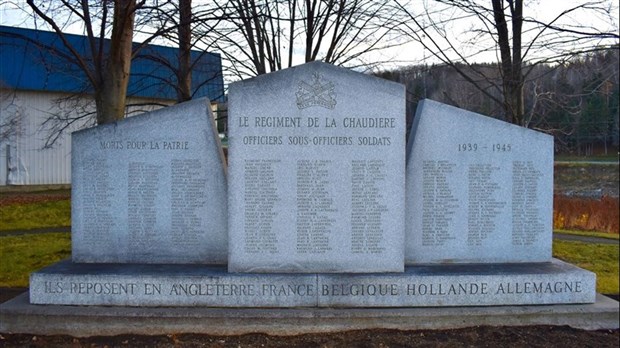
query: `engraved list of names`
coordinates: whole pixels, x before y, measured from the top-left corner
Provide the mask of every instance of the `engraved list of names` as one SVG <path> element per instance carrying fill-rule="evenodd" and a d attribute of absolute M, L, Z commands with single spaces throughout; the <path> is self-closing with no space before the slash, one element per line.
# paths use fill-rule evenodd
<path fill-rule="evenodd" d="M 411 134 L 410 150 L 407 167 L 408 212 L 406 257 L 409 263 L 474 263 L 497 262 L 534 262 L 549 261 L 551 254 L 551 225 L 553 154 L 553 140 L 548 135 L 429 100 L 424 100 L 419 107 Z"/>
<path fill-rule="evenodd" d="M 229 100 L 229 179 L 229 233 L 230 243 L 229 270 L 247 272 L 337 272 L 402 271 L 404 264 L 398 244 L 404 237 L 402 206 L 404 177 L 404 102 L 400 85 L 378 81 L 373 78 L 321 63 L 311 63 L 300 67 L 237 83 L 231 86 Z M 377 108 L 365 97 L 371 90 L 393 101 L 391 105 Z"/>
<path fill-rule="evenodd" d="M 205 100 L 192 101 L 127 119 L 116 124 L 104 125 L 78 132 L 73 134 L 72 208 L 73 228 L 73 260 L 79 262 L 180 263 L 224 263 L 226 251 L 226 184 L 221 152 L 216 141 Z"/>

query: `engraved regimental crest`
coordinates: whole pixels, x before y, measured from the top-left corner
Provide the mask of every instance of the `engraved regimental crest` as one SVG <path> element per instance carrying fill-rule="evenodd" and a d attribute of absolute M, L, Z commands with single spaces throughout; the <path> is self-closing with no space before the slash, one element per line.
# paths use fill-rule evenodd
<path fill-rule="evenodd" d="M 313 81 L 309 83 L 302 81 L 299 82 L 298 89 L 296 93 L 297 100 L 296 102 L 299 109 L 307 108 L 313 106 L 321 106 L 329 109 L 333 109 L 337 102 L 335 98 L 336 94 L 334 90 L 334 85 L 332 82 L 323 80 L 321 75 L 316 72 L 313 76 Z"/>

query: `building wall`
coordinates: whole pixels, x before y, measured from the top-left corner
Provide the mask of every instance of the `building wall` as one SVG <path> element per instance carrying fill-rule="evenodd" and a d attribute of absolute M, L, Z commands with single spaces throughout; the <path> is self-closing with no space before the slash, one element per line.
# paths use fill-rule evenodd
<path fill-rule="evenodd" d="M 87 121 L 78 121 L 72 125 L 68 126 L 63 135 L 51 146 L 46 147 L 49 131 L 57 122 L 43 123 L 51 116 L 63 117 L 90 113 L 95 110 L 91 98 L 69 99 L 69 95 L 49 92 L 17 91 L 0 89 L 0 124 L 1 128 L 0 137 L 0 186 L 13 185 L 38 185 L 71 184 L 71 145 L 70 132 L 92 126 L 94 117 L 90 117 Z M 130 98 L 127 104 L 138 103 L 155 103 L 170 105 L 174 101 L 142 98 Z M 137 107 L 129 110 L 128 115 L 132 116 L 139 113 L 156 109 L 158 106 L 150 105 Z"/>

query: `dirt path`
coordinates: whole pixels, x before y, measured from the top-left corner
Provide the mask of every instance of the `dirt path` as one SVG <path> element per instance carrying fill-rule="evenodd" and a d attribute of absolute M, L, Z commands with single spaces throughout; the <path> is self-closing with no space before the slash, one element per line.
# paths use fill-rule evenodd
<path fill-rule="evenodd" d="M 292 336 L 272 336 L 258 333 L 238 336 L 221 336 L 186 334 L 145 336 L 139 335 L 104 336 L 83 338 L 67 336 L 39 336 L 33 335 L 0 333 L 0 347 L 70 347 L 74 348 L 117 347 L 246 347 L 289 347 L 293 348 L 320 347 L 453 347 L 575 347 L 618 347 L 620 340 L 620 330 L 605 330 L 591 331 L 576 329 L 565 326 L 544 326 L 504 327 L 491 327 L 487 326 L 445 330 L 355 330 L 324 334 L 308 334 Z M 0 288 L 0 302 L 4 301 L 8 296 L 12 297 L 28 290 L 24 288 Z M 617 294 L 613 299 L 618 300 Z"/>
<path fill-rule="evenodd" d="M 618 163 L 598 162 L 555 162 L 554 167 L 554 193 L 573 197 L 593 198 L 600 199 L 603 195 L 618 198 L 620 193 L 619 182 L 620 175 Z"/>
<path fill-rule="evenodd" d="M 553 239 L 572 241 L 577 241 L 587 243 L 605 244 L 614 245 L 620 245 L 620 240 L 616 239 L 605 238 L 597 237 L 584 236 L 576 235 L 561 233 L 553 232 Z"/>
<path fill-rule="evenodd" d="M 618 330 L 590 331 L 578 330 L 563 326 L 528 326 L 524 327 L 479 327 L 449 330 L 421 330 L 411 331 L 389 330 L 363 330 L 324 334 L 307 334 L 295 336 L 273 336 L 262 334 L 250 334 L 239 336 L 226 336 L 194 335 L 190 334 L 150 336 L 127 335 L 108 337 L 76 338 L 65 336 L 0 335 L 0 346 L 5 347 L 173 347 L 278 347 L 284 348 L 333 347 L 502 347 L 617 347 L 620 338 Z"/>

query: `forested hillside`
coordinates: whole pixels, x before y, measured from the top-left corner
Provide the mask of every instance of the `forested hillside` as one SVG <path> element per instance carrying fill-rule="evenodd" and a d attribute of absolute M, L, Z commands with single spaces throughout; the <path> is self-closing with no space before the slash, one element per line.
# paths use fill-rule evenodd
<path fill-rule="evenodd" d="M 618 153 L 619 133 L 619 53 L 618 48 L 593 54 L 576 57 L 562 65 L 532 65 L 526 67 L 527 74 L 524 91 L 525 111 L 525 126 L 551 134 L 555 137 L 556 153 L 580 155 L 605 154 Z M 495 65 L 490 64 L 466 65 L 457 66 L 461 71 L 461 75 L 452 67 L 445 65 L 420 65 L 404 67 L 397 70 L 379 72 L 378 76 L 405 84 L 407 89 L 408 124 L 412 120 L 418 100 L 428 98 L 500 119 L 506 119 L 501 105 L 480 90 L 484 90 L 501 101 L 502 95 L 500 69 Z M 467 81 L 462 73 L 470 76 L 474 83 Z"/>

